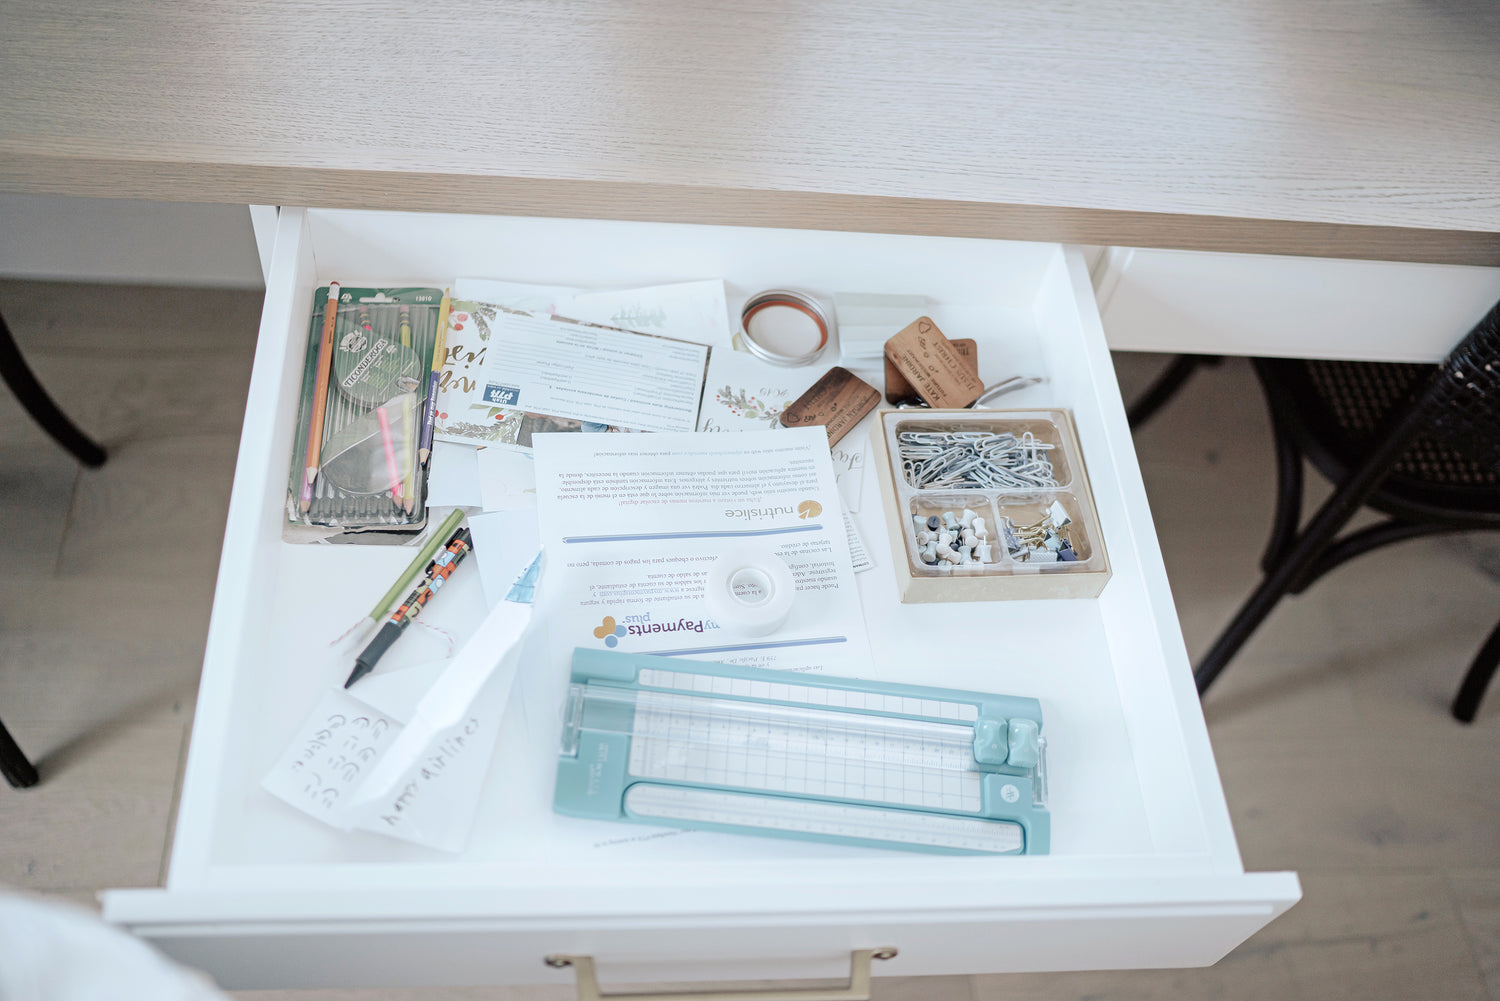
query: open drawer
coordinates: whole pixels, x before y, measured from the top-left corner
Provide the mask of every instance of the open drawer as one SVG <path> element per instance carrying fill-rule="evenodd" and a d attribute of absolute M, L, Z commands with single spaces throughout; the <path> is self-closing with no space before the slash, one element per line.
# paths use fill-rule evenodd
<path fill-rule="evenodd" d="M 106 892 L 105 915 L 232 988 L 568 982 L 572 973 L 544 965 L 547 954 L 590 955 L 610 982 L 843 976 L 851 950 L 895 947 L 900 953 L 874 970 L 889 975 L 1209 965 L 1299 899 L 1295 873 L 1245 874 L 1229 820 L 1083 257 L 1060 245 L 749 228 L 288 209 L 281 211 L 166 888 Z M 873 652 L 890 680 L 1039 697 L 1049 737 L 1052 854 L 1026 857 L 947 857 L 701 833 L 662 837 L 634 825 L 614 825 L 595 843 L 558 849 L 549 774 L 532 767 L 560 724 L 552 708 L 513 698 L 507 719 L 526 712 L 530 726 L 505 729 L 467 850 L 451 856 L 367 834 L 337 835 L 274 799 L 257 784 L 322 688 L 340 681 L 349 666 L 328 645 L 410 557 L 401 548 L 296 546 L 281 541 L 282 503 L 293 442 L 294 401 L 314 288 L 329 281 L 443 285 L 463 275 L 608 288 L 723 276 L 737 302 L 763 288 L 926 294 L 931 317 L 952 337 L 976 337 L 986 384 L 1010 374 L 1045 374 L 1047 381 L 1007 398 L 1006 406 L 1072 408 L 1114 574 L 1099 598 L 937 606 L 898 603 L 875 474 L 866 473 L 857 521 L 878 566 L 858 577 Z M 483 613 L 482 593 L 458 577 L 430 617 L 461 640 Z"/>

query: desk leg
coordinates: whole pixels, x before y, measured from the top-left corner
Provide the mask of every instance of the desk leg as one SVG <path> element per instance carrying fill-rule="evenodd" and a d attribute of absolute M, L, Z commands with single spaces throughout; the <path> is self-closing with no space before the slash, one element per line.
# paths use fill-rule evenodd
<path fill-rule="evenodd" d="M 59 444 L 85 465 L 94 468 L 104 465 L 107 455 L 105 450 L 81 432 L 57 406 L 43 388 L 27 364 L 2 316 L 0 316 L 0 375 L 22 405 L 37 423 Z"/>
<path fill-rule="evenodd" d="M 39 777 L 35 768 L 24 754 L 0 721 L 0 772 L 12 787 L 21 788 L 33 786 L 38 783 Z"/>

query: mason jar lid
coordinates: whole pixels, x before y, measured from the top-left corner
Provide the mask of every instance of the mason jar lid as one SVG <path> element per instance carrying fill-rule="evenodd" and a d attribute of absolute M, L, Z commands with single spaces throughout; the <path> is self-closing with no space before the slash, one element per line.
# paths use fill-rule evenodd
<path fill-rule="evenodd" d="M 808 295 L 792 290 L 774 289 L 761 292 L 749 298 L 742 307 L 741 330 L 744 343 L 751 353 L 768 363 L 789 367 L 811 364 L 821 356 L 828 344 L 832 322 L 817 301 Z"/>

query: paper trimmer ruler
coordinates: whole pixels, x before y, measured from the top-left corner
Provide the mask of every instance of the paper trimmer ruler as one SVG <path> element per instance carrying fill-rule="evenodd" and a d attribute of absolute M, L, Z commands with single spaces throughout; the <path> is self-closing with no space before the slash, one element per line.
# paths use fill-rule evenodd
<path fill-rule="evenodd" d="M 1050 841 L 1040 704 L 1035 699 L 809 675 L 580 648 L 574 654 L 554 805 L 564 815 L 945 853 L 1045 854 Z"/>

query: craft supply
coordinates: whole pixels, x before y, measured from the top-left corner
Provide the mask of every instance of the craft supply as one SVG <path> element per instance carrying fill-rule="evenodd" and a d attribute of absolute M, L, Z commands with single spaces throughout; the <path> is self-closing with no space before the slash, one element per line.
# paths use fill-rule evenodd
<path fill-rule="evenodd" d="M 418 549 L 414 557 L 366 616 L 366 620 L 373 624 L 380 621 L 400 593 L 410 588 L 413 580 L 432 560 L 439 547 L 450 540 L 464 514 L 462 510 L 454 509 Z"/>
<path fill-rule="evenodd" d="M 719 627 L 750 636 L 759 636 L 774 632 L 784 624 L 791 613 L 795 597 L 795 583 L 792 572 L 785 562 L 767 548 L 740 546 L 724 551 L 709 568 L 704 590 L 707 608 Z"/>
<path fill-rule="evenodd" d="M 384 438 L 379 420 L 382 414 L 373 410 L 366 415 L 352 419 L 325 440 L 318 488 L 335 488 L 343 494 L 362 497 L 391 493 L 392 473 L 384 452 Z M 397 459 L 397 472 L 405 479 L 405 461 L 407 457 L 407 425 L 400 417 L 403 407 L 416 401 L 413 393 L 396 396 L 384 405 L 383 412 L 387 420 L 392 447 Z"/>
<path fill-rule="evenodd" d="M 948 509 L 939 516 L 923 517 L 920 513 L 912 516 L 915 536 L 922 562 L 930 566 L 978 564 L 993 562 L 992 549 L 989 543 L 989 531 L 984 519 L 973 510 L 964 508 L 961 516 Z"/>
<path fill-rule="evenodd" d="M 771 364 L 791 367 L 811 364 L 821 356 L 829 341 L 832 324 L 820 304 L 812 297 L 798 291 L 774 289 L 759 293 L 746 300 L 741 312 L 741 337 L 746 348 L 758 358 Z"/>
<path fill-rule="evenodd" d="M 555 812 L 570 816 L 953 854 L 1046 854 L 1050 845 L 1042 712 L 1036 699 L 717 664 L 579 648 L 573 656 L 554 799 Z"/>
<path fill-rule="evenodd" d="M 1096 597 L 1110 579 L 1110 565 L 1075 429 L 1066 410 L 931 410 L 886 411 L 875 434 L 876 463 L 893 557 L 893 568 L 902 602 L 990 601 L 1007 599 Z"/>
<path fill-rule="evenodd" d="M 437 319 L 436 338 L 431 356 L 431 368 L 423 411 L 423 423 L 419 446 L 419 461 L 423 466 L 427 465 L 432 449 L 440 379 L 445 360 L 447 328 L 451 306 L 449 290 L 445 288 Z"/>
<path fill-rule="evenodd" d="M 879 404 L 880 397 L 878 391 L 843 367 L 835 366 L 781 413 L 779 420 L 784 427 L 792 427 L 820 425 L 825 427 L 830 445 L 836 444 Z"/>
<path fill-rule="evenodd" d="M 904 406 L 927 407 L 915 389 L 889 357 L 884 357 L 885 383 L 885 392 L 886 400 L 893 405 Z M 957 338 L 949 341 L 955 350 L 977 374 L 978 368 L 977 341 L 971 338 Z"/>
<path fill-rule="evenodd" d="M 936 431 L 901 431 L 896 435 L 903 476 L 911 486 L 921 489 L 1016 489 L 1054 487 L 1058 485 L 1049 455 L 1056 445 L 1038 439 L 1031 431 L 1024 431 L 1019 437 L 1010 431 L 994 432 L 982 430 Z"/>
<path fill-rule="evenodd" d="M 317 359 L 317 369 L 314 387 L 313 408 L 308 430 L 308 442 L 305 454 L 305 481 L 300 490 L 300 511 L 309 511 L 313 497 L 313 486 L 318 472 L 324 428 L 328 385 L 334 350 L 333 346 L 339 296 L 339 284 L 331 281 L 328 288 L 323 329 Z"/>
<path fill-rule="evenodd" d="M 394 448 L 387 408 L 381 405 L 375 411 L 380 428 L 382 445 L 390 481 L 390 488 L 393 501 L 399 506 L 401 502 L 401 476 Z"/>
<path fill-rule="evenodd" d="M 287 541 L 352 541 L 365 531 L 407 533 L 419 530 L 425 521 L 422 475 L 417 450 L 421 394 L 435 342 L 441 289 L 407 288 L 384 289 L 340 287 L 334 299 L 335 315 L 329 375 L 321 391 L 317 385 L 318 349 L 327 320 L 328 289 L 316 289 L 305 359 L 287 511 Z M 314 410 L 321 407 L 324 415 L 317 457 L 318 473 L 304 509 L 305 468 L 310 464 L 306 447 Z M 384 406 L 396 459 L 399 488 L 391 503 L 375 503 L 373 493 L 390 493 L 392 482 L 375 408 Z"/>
<path fill-rule="evenodd" d="M 346 689 L 370 672 L 388 649 L 417 616 L 422 609 L 443 586 L 471 549 L 471 538 L 468 528 L 462 528 L 457 531 L 429 565 L 424 579 L 396 609 L 362 652 L 357 656 L 354 668 L 344 685 Z"/>
<path fill-rule="evenodd" d="M 1060 500 L 1054 500 L 1047 508 L 1042 518 L 1032 524 L 1018 526 L 1008 517 L 1002 520 L 1002 534 L 1009 556 L 1019 562 L 1031 563 L 1078 562 L 1078 556 L 1067 529 L 1073 522 Z"/>
<path fill-rule="evenodd" d="M 912 385 L 921 399 L 933 408 L 961 408 L 969 406 L 985 388 L 976 371 L 958 352 L 930 318 L 923 316 L 914 321 L 886 342 L 885 355 Z"/>
<path fill-rule="evenodd" d="M 418 429 L 415 418 L 416 412 L 416 397 L 412 394 L 402 394 L 400 410 L 403 432 L 402 449 L 399 467 L 401 479 L 401 505 L 406 514 L 410 515 L 414 509 L 416 476 L 419 469 L 416 459 L 416 443 Z"/>

